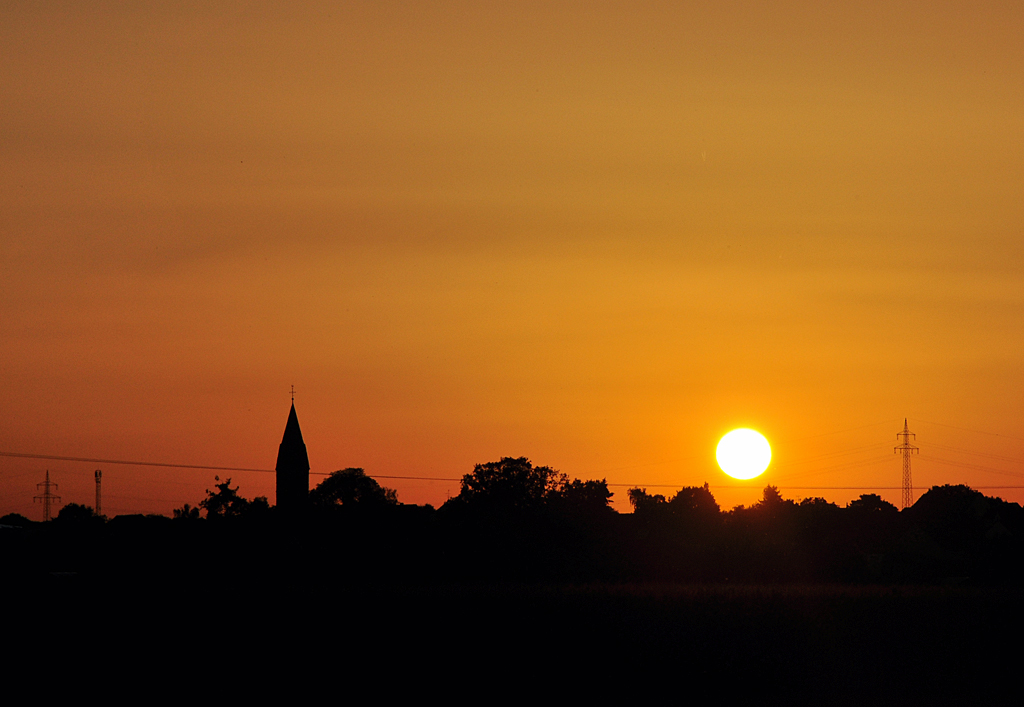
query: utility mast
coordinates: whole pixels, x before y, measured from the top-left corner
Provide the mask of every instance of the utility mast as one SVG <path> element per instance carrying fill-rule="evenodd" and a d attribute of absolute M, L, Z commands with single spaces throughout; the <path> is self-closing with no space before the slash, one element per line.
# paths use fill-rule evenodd
<path fill-rule="evenodd" d="M 906 417 L 905 420 L 904 430 L 897 434 L 897 438 L 902 443 L 894 448 L 894 453 L 902 451 L 903 457 L 902 505 L 903 509 L 910 507 L 913 503 L 913 490 L 911 476 L 911 454 L 919 451 L 918 447 L 910 444 L 910 438 L 916 438 L 915 433 L 910 433 L 908 427 Z"/>
<path fill-rule="evenodd" d="M 60 497 L 51 492 L 51 488 L 56 489 L 59 485 L 50 482 L 48 469 L 45 478 L 45 482 L 37 484 L 37 489 L 41 489 L 42 493 L 35 496 L 33 500 L 38 500 L 43 503 L 44 513 L 44 521 L 51 521 L 51 502 L 60 502 Z"/>
<path fill-rule="evenodd" d="M 101 478 L 102 474 L 101 470 L 96 470 L 94 473 L 96 489 L 95 512 L 97 516 L 101 516 Z"/>

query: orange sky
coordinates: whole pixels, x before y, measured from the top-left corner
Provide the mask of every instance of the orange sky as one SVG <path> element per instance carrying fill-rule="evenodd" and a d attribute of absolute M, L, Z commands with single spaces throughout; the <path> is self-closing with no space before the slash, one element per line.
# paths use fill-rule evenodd
<path fill-rule="evenodd" d="M 908 415 L 923 455 L 914 462 L 915 485 L 1024 486 L 1024 10 L 1020 2 L 875 2 L 835 8 L 809 1 L 782 3 L 352 3 L 48 3 L 0 3 L 0 451 L 263 468 L 274 466 L 292 386 L 314 473 L 359 465 L 372 474 L 455 478 L 500 456 L 525 456 L 571 475 L 663 491 L 709 481 L 722 507 L 756 501 L 765 482 L 781 485 L 784 497 L 822 496 L 843 504 L 866 490 L 803 490 L 799 486 L 899 487 L 895 435 Z M 104 465 L 105 512 L 161 512 L 202 499 L 214 472 Z M 0 457 L 0 511 L 41 517 L 31 498 L 48 467 L 64 502 L 93 503 L 92 464 Z M 756 427 L 772 441 L 776 458 L 765 476 L 732 489 L 713 461 L 718 436 L 737 426 Z M 381 480 L 407 502 L 441 504 L 458 482 Z M 274 495 L 273 474 L 231 473 L 244 495 Z M 1024 488 L 985 492 L 1024 502 Z M 618 509 L 625 510 L 625 487 L 614 487 Z M 898 505 L 898 488 L 879 492 Z"/>

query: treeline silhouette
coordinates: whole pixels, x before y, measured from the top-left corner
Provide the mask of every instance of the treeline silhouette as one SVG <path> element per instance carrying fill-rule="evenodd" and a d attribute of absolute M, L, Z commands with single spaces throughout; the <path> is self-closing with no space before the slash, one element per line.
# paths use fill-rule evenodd
<path fill-rule="evenodd" d="M 17 514 L 0 518 L 0 540 L 5 574 L 72 572 L 161 572 L 170 567 L 187 567 L 210 575 L 294 573 L 350 582 L 434 583 L 455 581 L 785 583 L 949 583 L 1020 584 L 1024 578 L 1024 509 L 1018 504 L 991 497 L 963 485 L 932 487 L 910 508 L 901 511 L 875 494 L 865 494 L 844 508 L 820 498 L 786 499 L 771 485 L 756 504 L 723 512 L 707 485 L 683 488 L 668 497 L 633 487 L 627 495 L 634 512 L 622 515 L 610 507 L 611 492 L 605 480 L 577 480 L 523 458 L 508 457 L 477 466 L 463 478 L 460 493 L 438 508 L 400 504 L 394 490 L 384 488 L 358 468 L 335 471 L 310 492 L 303 521 L 286 520 L 263 496 L 247 500 L 230 481 L 218 478 L 203 500 L 175 510 L 172 517 L 134 515 L 103 519 L 86 506 L 66 504 L 51 523 L 34 523 Z"/>

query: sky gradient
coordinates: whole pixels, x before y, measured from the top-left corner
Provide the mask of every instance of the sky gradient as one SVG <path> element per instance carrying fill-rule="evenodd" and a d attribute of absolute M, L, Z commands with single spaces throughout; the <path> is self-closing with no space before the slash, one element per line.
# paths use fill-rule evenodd
<path fill-rule="evenodd" d="M 357 465 L 371 475 L 459 478 L 479 463 L 520 455 L 570 474 L 663 492 L 708 481 L 723 508 L 756 502 L 765 483 L 778 484 L 786 497 L 823 496 L 842 505 L 871 488 L 898 505 L 902 466 L 891 451 L 906 416 L 922 450 L 914 465 L 915 485 L 1024 486 L 1024 7 L 1020 2 L 866 2 L 843 8 L 813 3 L 312 3 L 0 3 L 0 451 L 268 469 L 274 465 L 294 383 L 297 409 L 314 474 Z M 104 465 L 105 512 L 161 512 L 202 499 L 215 472 Z M 31 499 L 47 468 L 64 502 L 93 503 L 92 464 L 0 457 L 0 511 L 41 516 Z M 773 445 L 773 464 L 759 480 L 733 483 L 714 464 L 717 438 L 740 425 L 759 429 Z M 405 502 L 439 504 L 458 491 L 458 482 L 382 479 Z M 272 473 L 229 474 L 247 497 L 275 494 Z M 985 491 L 1024 502 L 1024 488 Z M 613 486 L 616 508 L 626 511 L 625 486 Z"/>

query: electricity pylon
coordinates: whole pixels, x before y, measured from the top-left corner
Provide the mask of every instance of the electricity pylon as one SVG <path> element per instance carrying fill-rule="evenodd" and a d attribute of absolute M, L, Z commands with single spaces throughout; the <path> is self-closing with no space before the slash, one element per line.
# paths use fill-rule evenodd
<path fill-rule="evenodd" d="M 906 417 L 905 419 L 904 430 L 897 434 L 897 439 L 902 443 L 894 448 L 894 453 L 899 452 L 903 452 L 902 508 L 907 508 L 913 505 L 913 491 L 911 475 L 911 454 L 919 451 L 918 447 L 910 444 L 910 438 L 916 438 L 915 433 L 910 433 L 908 427 Z"/>
<path fill-rule="evenodd" d="M 60 497 L 51 492 L 51 488 L 56 489 L 58 485 L 50 482 L 48 469 L 45 478 L 45 482 L 37 484 L 37 488 L 42 490 L 41 494 L 34 496 L 34 500 L 38 500 L 43 503 L 44 513 L 44 521 L 49 521 L 51 518 L 51 503 L 60 501 Z"/>

